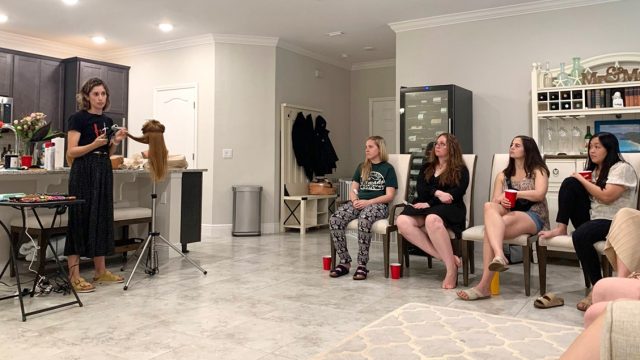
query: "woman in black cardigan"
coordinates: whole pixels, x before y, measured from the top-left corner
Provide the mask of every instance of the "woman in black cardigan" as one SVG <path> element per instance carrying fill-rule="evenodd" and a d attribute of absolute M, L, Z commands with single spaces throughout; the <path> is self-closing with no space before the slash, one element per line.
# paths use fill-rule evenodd
<path fill-rule="evenodd" d="M 454 255 L 447 227 L 459 235 L 465 229 L 466 207 L 463 200 L 469 181 L 469 172 L 464 163 L 460 146 L 454 134 L 444 133 L 437 138 L 433 149 L 429 155 L 432 160 L 423 166 L 418 176 L 417 183 L 418 196 L 412 205 L 407 206 L 397 220 L 398 229 L 404 238 L 430 255 L 443 261 L 446 266 L 447 272 L 441 288 L 450 289 L 457 287 L 457 278 L 458 268 L 461 264 L 460 259 Z"/>

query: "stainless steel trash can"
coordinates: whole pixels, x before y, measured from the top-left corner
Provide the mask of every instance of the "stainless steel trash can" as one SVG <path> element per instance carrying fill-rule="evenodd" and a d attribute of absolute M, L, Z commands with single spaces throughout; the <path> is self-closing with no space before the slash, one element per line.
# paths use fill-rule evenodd
<path fill-rule="evenodd" d="M 261 195 L 262 187 L 255 185 L 237 185 L 233 187 L 233 213 L 232 236 L 261 236 Z"/>

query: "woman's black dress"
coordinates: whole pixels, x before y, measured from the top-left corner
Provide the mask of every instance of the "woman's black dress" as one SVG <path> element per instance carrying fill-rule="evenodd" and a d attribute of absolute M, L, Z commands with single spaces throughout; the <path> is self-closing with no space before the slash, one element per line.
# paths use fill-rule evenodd
<path fill-rule="evenodd" d="M 466 206 L 463 200 L 469 181 L 469 173 L 466 167 L 461 168 L 461 175 L 459 185 L 447 185 L 443 186 L 439 184 L 439 177 L 433 176 L 427 181 L 424 174 L 428 164 L 424 164 L 418 175 L 416 187 L 418 195 L 413 203 L 428 203 L 430 207 L 422 209 L 417 209 L 411 206 L 406 206 L 401 215 L 418 216 L 425 216 L 431 214 L 438 215 L 444 222 L 446 227 L 452 230 L 456 235 L 460 235 L 465 229 L 466 225 Z M 452 204 L 443 204 L 434 194 L 438 190 L 452 194 L 453 200 Z"/>
<path fill-rule="evenodd" d="M 68 235 L 64 251 L 64 255 L 77 255 L 90 258 L 98 256 L 105 256 L 114 252 L 113 214 L 113 175 L 107 145 L 74 160 L 70 171 L 69 184 L 69 194 L 85 200 L 84 204 L 69 207 Z M 111 127 L 113 122 L 108 116 L 92 114 L 83 110 L 71 116 L 69 120 L 69 130 L 75 130 L 81 133 L 79 146 L 91 144 L 99 134 L 102 129 Z"/>

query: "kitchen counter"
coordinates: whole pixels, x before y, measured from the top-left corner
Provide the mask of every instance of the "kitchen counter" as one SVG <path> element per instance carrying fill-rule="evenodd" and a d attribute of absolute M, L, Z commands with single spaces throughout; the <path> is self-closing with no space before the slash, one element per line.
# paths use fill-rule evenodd
<path fill-rule="evenodd" d="M 65 174 L 69 174 L 71 168 L 65 168 L 53 170 L 37 169 L 19 170 L 21 169 L 5 169 L 1 168 L 0 171 L 0 176 L 9 176 L 32 175 L 46 175 Z M 144 169 L 118 169 L 113 171 L 114 175 L 123 174 L 143 174 L 148 172 Z M 170 173 L 201 172 L 206 172 L 208 169 L 171 169 L 167 171 Z"/>
<path fill-rule="evenodd" d="M 157 183 L 156 191 L 158 198 L 156 210 L 157 216 L 156 226 L 158 231 L 168 240 L 174 243 L 182 243 L 184 249 L 187 243 L 200 241 L 201 228 L 202 192 L 202 173 L 208 169 L 171 169 L 165 179 Z M 65 168 L 51 171 L 40 169 L 21 170 L 7 169 L 0 169 L 0 193 L 67 193 L 70 168 Z M 113 171 L 114 208 L 127 207 L 151 207 L 152 182 L 148 171 L 143 169 L 124 169 Z M 0 264 L 4 264 L 9 255 L 9 241 L 5 234 L 0 234 Z M 10 208 L 2 208 L 0 212 L 0 217 L 5 224 L 9 224 L 13 218 L 19 217 L 19 213 Z M 146 238 L 148 230 L 145 226 L 131 226 L 130 237 Z"/>

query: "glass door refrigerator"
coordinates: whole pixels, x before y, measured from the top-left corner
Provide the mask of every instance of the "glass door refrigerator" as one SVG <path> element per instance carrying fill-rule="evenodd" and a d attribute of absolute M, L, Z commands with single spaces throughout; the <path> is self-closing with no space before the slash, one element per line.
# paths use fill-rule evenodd
<path fill-rule="evenodd" d="M 400 143 L 401 153 L 413 153 L 414 159 L 411 168 L 409 197 L 411 201 L 416 196 L 415 189 L 417 176 L 422 165 L 426 161 L 425 150 L 432 147 L 438 135 L 447 132 L 453 133 L 460 143 L 463 153 L 473 153 L 472 92 L 468 90 L 455 85 L 437 85 L 439 86 L 402 87 L 400 91 Z"/>

